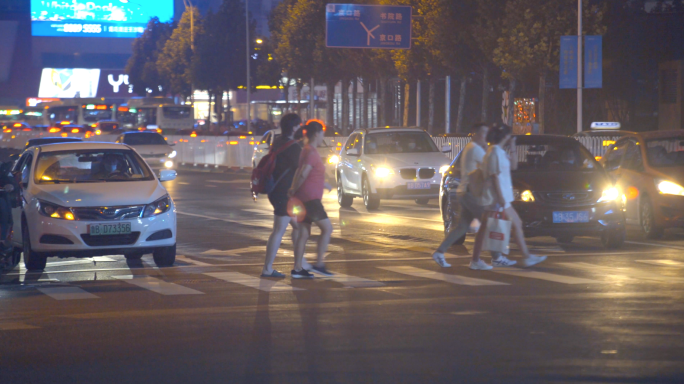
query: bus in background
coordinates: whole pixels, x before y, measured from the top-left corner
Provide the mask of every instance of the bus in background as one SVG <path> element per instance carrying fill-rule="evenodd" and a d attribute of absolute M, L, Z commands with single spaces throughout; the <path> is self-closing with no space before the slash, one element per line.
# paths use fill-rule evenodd
<path fill-rule="evenodd" d="M 184 129 L 193 129 L 195 121 L 194 116 L 194 110 L 193 106 L 175 104 L 171 98 L 134 98 L 130 99 L 127 105 L 130 111 L 135 110 L 136 119 L 135 128 L 142 130 L 156 130 L 161 129 L 164 134 L 173 134 L 178 131 Z"/>
<path fill-rule="evenodd" d="M 136 126 L 137 118 L 136 114 L 137 112 L 136 108 L 129 108 L 127 104 L 122 104 L 116 108 L 116 115 L 115 119 L 120 123 L 123 129 L 133 129 L 137 128 Z"/>
<path fill-rule="evenodd" d="M 112 120 L 114 116 L 114 105 L 105 101 L 104 98 L 76 98 L 72 99 L 65 99 L 42 104 L 44 109 L 43 114 L 43 121 L 53 133 L 58 132 L 61 127 L 67 125 L 71 126 L 76 125 L 86 128 L 91 126 L 102 120 Z"/>
<path fill-rule="evenodd" d="M 24 121 L 23 110 L 14 106 L 0 106 L 0 123 L 9 123 L 22 122 Z"/>

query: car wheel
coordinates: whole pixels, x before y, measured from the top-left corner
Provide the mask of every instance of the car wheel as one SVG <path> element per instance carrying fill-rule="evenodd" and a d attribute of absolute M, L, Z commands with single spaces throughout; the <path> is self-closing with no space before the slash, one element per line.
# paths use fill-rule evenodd
<path fill-rule="evenodd" d="M 418 198 L 420 199 L 415 199 L 416 204 L 421 205 L 426 205 L 428 204 L 430 199 L 426 198 Z"/>
<path fill-rule="evenodd" d="M 557 242 L 563 244 L 567 244 L 572 243 L 573 239 L 574 241 L 574 236 L 566 235 L 562 236 L 560 236 L 556 238 Z"/>
<path fill-rule="evenodd" d="M 626 230 L 607 230 L 602 234 L 601 239 L 602 243 L 606 249 L 616 249 L 621 248 L 625 241 L 626 234 Z"/>
<path fill-rule="evenodd" d="M 353 203 L 353 197 L 345 194 L 343 188 L 341 180 L 338 178 L 337 186 L 337 190 L 338 202 L 340 206 L 341 207 L 346 208 L 350 207 Z"/>
<path fill-rule="evenodd" d="M 140 252 L 133 252 L 129 253 L 125 253 L 124 255 L 127 261 L 128 260 L 140 260 L 144 254 Z"/>
<path fill-rule="evenodd" d="M 646 235 L 647 238 L 652 239 L 656 239 L 661 238 L 664 232 L 663 228 L 657 227 L 655 221 L 655 214 L 653 206 L 650 199 L 647 197 L 643 197 L 640 209 L 640 223 L 642 230 Z"/>
<path fill-rule="evenodd" d="M 155 264 L 159 267 L 169 267 L 173 265 L 175 261 L 176 255 L 176 245 L 172 245 L 174 246 L 159 248 L 155 249 L 153 253 L 153 257 Z"/>
<path fill-rule="evenodd" d="M 380 203 L 380 199 L 376 196 L 371 193 L 371 189 L 370 184 L 368 178 L 364 175 L 362 183 L 362 193 L 365 206 L 367 210 L 375 210 L 379 208 Z"/>
<path fill-rule="evenodd" d="M 43 270 L 46 266 L 47 256 L 38 253 L 32 250 L 31 245 L 29 230 L 26 222 L 22 222 L 22 236 L 23 246 L 22 250 L 24 259 L 24 263 L 27 270 L 31 271 L 38 270 Z"/>
<path fill-rule="evenodd" d="M 452 203 L 450 198 L 447 198 L 444 207 L 444 218 L 443 216 L 444 224 L 445 236 L 455 229 L 460 219 L 460 211 L 458 207 L 454 207 Z M 465 234 L 454 242 L 455 245 L 461 245 L 465 242 L 466 234 Z"/>

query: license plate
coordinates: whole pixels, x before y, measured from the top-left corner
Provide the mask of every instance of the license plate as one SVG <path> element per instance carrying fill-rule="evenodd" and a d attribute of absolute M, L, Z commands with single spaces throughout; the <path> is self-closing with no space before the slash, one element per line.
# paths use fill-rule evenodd
<path fill-rule="evenodd" d="M 104 223 L 102 224 L 93 224 L 89 225 L 89 234 L 92 236 L 106 235 L 110 235 L 131 234 L 131 223 Z"/>
<path fill-rule="evenodd" d="M 429 182 L 408 182 L 407 185 L 407 189 L 410 190 L 419 190 L 430 189 L 431 187 L 431 183 Z"/>
<path fill-rule="evenodd" d="M 589 222 L 589 211 L 560 211 L 558 212 L 553 212 L 553 223 L 585 223 Z"/>

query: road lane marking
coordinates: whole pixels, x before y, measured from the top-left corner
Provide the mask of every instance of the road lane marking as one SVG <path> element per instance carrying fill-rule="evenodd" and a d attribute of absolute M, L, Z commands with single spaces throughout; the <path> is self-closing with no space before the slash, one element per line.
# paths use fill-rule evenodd
<path fill-rule="evenodd" d="M 192 183 L 184 182 L 180 182 L 179 180 L 178 184 L 183 185 L 189 185 Z"/>
<path fill-rule="evenodd" d="M 54 287 L 41 287 L 36 289 L 43 293 L 56 300 L 70 300 L 93 299 L 98 299 L 99 297 L 84 290 L 78 287 L 72 286 L 58 286 Z"/>
<path fill-rule="evenodd" d="M 672 260 L 662 259 L 660 260 L 635 260 L 636 262 L 660 266 L 673 267 L 680 268 L 684 268 L 684 262 Z"/>
<path fill-rule="evenodd" d="M 213 272 L 203 274 L 224 281 L 241 285 L 263 291 L 270 292 L 291 292 L 297 290 L 303 290 L 303 289 L 295 287 L 282 283 L 281 281 L 263 278 L 259 278 L 241 273 L 237 272 Z"/>
<path fill-rule="evenodd" d="M 25 323 L 17 322 L 0 322 L 0 331 L 19 330 L 21 330 L 38 329 L 40 327 L 30 325 Z"/>
<path fill-rule="evenodd" d="M 625 243 L 629 244 L 644 245 L 658 247 L 674 249 L 680 250 L 684 250 L 684 247 L 677 246 L 664 244 L 652 243 L 637 242 L 631 241 L 625 241 Z"/>
<path fill-rule="evenodd" d="M 453 284 L 475 286 L 498 285 L 511 285 L 509 284 L 495 281 L 473 278 L 457 275 L 449 274 L 407 266 L 398 266 L 394 267 L 378 267 L 378 268 L 401 274 L 430 279 L 444 281 Z"/>
<path fill-rule="evenodd" d="M 211 180 L 206 180 L 206 182 L 218 183 L 223 184 L 229 184 L 236 183 L 245 184 L 249 184 L 250 181 L 248 179 L 230 180 L 213 180 L 209 179 Z"/>
<path fill-rule="evenodd" d="M 154 277 L 148 276 L 118 275 L 120 276 L 113 276 L 113 278 L 126 282 L 126 283 L 140 287 L 162 295 L 191 295 L 204 294 L 204 293 L 196 290 L 162 280 Z"/>
<path fill-rule="evenodd" d="M 519 277 L 543 280 L 565 284 L 600 284 L 606 282 L 594 280 L 569 276 L 558 275 L 539 271 L 525 270 L 516 268 L 508 269 L 500 269 L 494 268 L 493 272 L 500 274 Z"/>
<path fill-rule="evenodd" d="M 179 255 L 177 255 L 175 259 L 186 263 L 191 264 L 198 266 L 212 266 L 212 264 L 203 262 L 188 258 L 187 256 Z"/>
<path fill-rule="evenodd" d="M 98 262 L 114 262 L 118 260 L 107 257 L 101 256 L 103 257 L 97 257 L 87 258 L 75 260 L 59 261 L 55 262 L 49 262 L 46 264 L 46 268 L 61 266 L 71 265 L 88 264 L 94 264 Z M 26 270 L 24 265 L 20 265 L 20 271 L 24 271 Z"/>
<path fill-rule="evenodd" d="M 373 280 L 360 277 L 347 275 L 339 273 L 333 271 L 334 275 L 329 277 L 317 275 L 317 279 L 320 276 L 321 279 L 329 280 L 337 282 L 343 284 L 347 288 L 359 288 L 378 287 L 385 286 L 385 284 L 381 282 Z"/>
<path fill-rule="evenodd" d="M 559 265 L 570 268 L 599 273 L 603 276 L 620 280 L 627 278 L 646 280 L 650 280 L 662 282 L 672 282 L 679 283 L 684 282 L 684 278 L 678 277 L 666 276 L 655 273 L 623 267 L 610 267 L 599 265 L 582 262 L 565 263 L 561 262 Z"/>

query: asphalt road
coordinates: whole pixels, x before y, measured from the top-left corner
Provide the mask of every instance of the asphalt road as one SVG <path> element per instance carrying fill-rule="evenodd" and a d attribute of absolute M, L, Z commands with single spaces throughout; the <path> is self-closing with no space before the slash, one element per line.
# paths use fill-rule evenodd
<path fill-rule="evenodd" d="M 606 252 L 595 238 L 577 238 L 573 244 L 560 246 L 551 237 L 528 240 L 534 253 L 550 255 L 548 261 L 528 271 L 514 268 L 475 272 L 466 268 L 473 238 L 450 250 L 451 269 L 439 269 L 429 256 L 443 236 L 438 205 L 419 206 L 410 201 L 384 201 L 379 212 L 367 213 L 359 200 L 349 209 L 339 210 L 334 191 L 323 199 L 335 227 L 327 265 L 337 276 L 304 281 L 287 278 L 278 282 L 258 278 L 273 216 L 267 199 L 250 200 L 246 174 L 180 172 L 178 180 L 166 184 L 178 209 L 178 263 L 172 268 L 156 269 L 149 255 L 139 264 L 127 264 L 122 255 L 89 259 L 50 259 L 44 273 L 28 273 L 20 268 L 0 278 L 0 383 L 327 383 L 607 383 L 684 383 L 684 231 L 669 232 L 662 241 L 649 241 L 633 230 L 624 249 Z M 289 273 L 293 259 L 288 239 L 276 260 L 276 268 Z"/>

